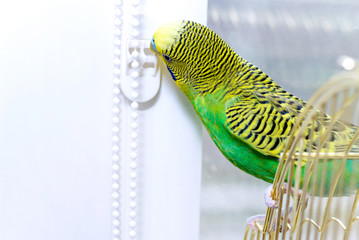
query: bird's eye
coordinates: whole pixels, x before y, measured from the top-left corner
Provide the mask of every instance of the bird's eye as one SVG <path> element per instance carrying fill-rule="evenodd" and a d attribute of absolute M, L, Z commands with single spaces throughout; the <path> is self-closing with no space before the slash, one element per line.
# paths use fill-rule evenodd
<path fill-rule="evenodd" d="M 163 58 L 168 62 L 171 62 L 172 60 L 172 58 L 165 54 L 163 54 Z"/>

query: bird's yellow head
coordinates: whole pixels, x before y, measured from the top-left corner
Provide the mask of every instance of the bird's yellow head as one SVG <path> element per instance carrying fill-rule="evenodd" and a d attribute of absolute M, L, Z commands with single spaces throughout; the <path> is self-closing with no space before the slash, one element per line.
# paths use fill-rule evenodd
<path fill-rule="evenodd" d="M 160 56 L 162 60 L 167 66 L 168 69 L 172 77 L 176 82 L 178 77 L 175 76 L 173 70 L 174 63 L 173 58 L 169 53 L 178 45 L 180 41 L 181 35 L 185 30 L 185 26 L 188 21 L 172 21 L 174 22 L 169 22 L 161 26 L 155 33 L 152 39 L 150 46 L 151 50 Z M 169 67 L 170 64 L 173 67 Z"/>
<path fill-rule="evenodd" d="M 230 70 L 226 61 L 229 57 L 233 59 L 232 55 L 236 55 L 224 41 L 214 32 L 208 28 L 198 23 L 190 21 L 175 21 L 164 24 L 156 31 L 152 39 L 150 46 L 153 52 L 159 55 L 179 87 L 183 90 L 188 97 L 191 94 L 197 94 L 201 91 L 206 91 L 220 81 L 220 76 L 224 75 L 226 71 Z"/>
<path fill-rule="evenodd" d="M 179 39 L 181 34 L 184 30 L 185 21 L 172 21 L 174 22 L 169 22 L 163 25 L 159 28 L 158 29 L 153 36 L 151 44 L 151 49 L 156 52 L 161 53 L 166 52 L 166 50 L 177 43 L 178 39 Z"/>

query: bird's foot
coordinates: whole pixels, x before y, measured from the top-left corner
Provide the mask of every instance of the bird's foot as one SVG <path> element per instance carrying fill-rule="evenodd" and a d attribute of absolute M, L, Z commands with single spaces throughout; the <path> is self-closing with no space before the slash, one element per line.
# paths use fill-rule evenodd
<path fill-rule="evenodd" d="M 257 224 L 258 223 L 263 225 L 266 217 L 266 215 L 262 214 L 258 214 L 260 215 L 257 215 L 250 217 L 247 219 L 247 223 L 250 228 L 255 231 L 260 230 L 260 229 Z M 284 216 L 285 212 L 283 209 L 281 215 L 280 220 L 282 221 L 284 220 Z M 274 231 L 275 227 L 277 220 L 275 216 L 273 224 L 273 229 Z M 282 232 L 283 228 L 283 224 L 280 224 L 279 231 Z M 292 208 L 289 208 L 289 210 L 288 214 L 291 212 Z M 287 222 L 290 223 L 290 219 L 287 219 Z"/>
<path fill-rule="evenodd" d="M 277 199 L 274 198 L 273 185 L 270 186 L 266 188 L 264 196 L 266 205 L 270 208 L 277 209 L 278 207 L 278 203 Z M 253 230 L 260 230 L 260 229 L 257 224 L 262 224 L 263 226 L 266 216 L 267 215 L 256 215 L 247 219 L 247 223 L 249 227 Z M 279 226 L 279 231 L 282 233 L 283 229 L 288 229 L 283 227 L 283 225 L 286 226 L 288 222 L 289 224 L 291 219 L 287 218 L 287 223 L 283 224 L 285 212 L 282 208 L 280 220 L 282 222 Z M 307 195 L 304 202 L 300 202 L 303 193 L 302 190 L 298 189 L 296 193 L 296 195 L 298 198 L 298 204 L 304 204 L 304 207 L 306 207 L 308 202 L 308 197 Z M 288 191 L 288 184 L 284 182 L 283 187 L 283 192 L 285 195 Z M 277 222 L 276 218 L 274 218 L 273 226 L 272 227 L 274 231 Z M 291 191 L 291 195 L 294 196 L 295 190 L 292 186 Z M 292 210 L 292 207 L 290 207 L 288 211 L 288 215 Z"/>
<path fill-rule="evenodd" d="M 270 186 L 266 188 L 264 195 L 265 202 L 267 206 L 271 208 L 276 208 L 274 209 L 278 208 L 278 203 L 274 198 L 273 185 L 270 185 Z"/>
<path fill-rule="evenodd" d="M 265 215 L 263 214 L 258 214 L 260 215 L 256 215 L 252 216 L 247 219 L 247 223 L 250 228 L 255 231 L 260 229 L 258 227 L 257 225 L 257 222 L 263 224 L 265 219 Z"/>
<path fill-rule="evenodd" d="M 264 196 L 266 205 L 271 208 L 275 208 L 274 209 L 278 208 L 278 201 L 274 198 L 273 185 L 270 186 L 266 188 Z M 298 189 L 297 194 L 298 200 L 301 199 L 302 194 L 303 194 L 302 190 Z M 285 183 L 283 185 L 284 194 L 287 193 L 288 189 L 288 185 L 289 184 Z M 306 196 L 305 202 L 298 202 L 298 204 L 302 204 L 304 203 L 305 208 L 306 207 L 308 202 L 308 196 Z M 291 191 L 291 195 L 294 196 L 294 190 L 295 190 L 292 186 Z"/>

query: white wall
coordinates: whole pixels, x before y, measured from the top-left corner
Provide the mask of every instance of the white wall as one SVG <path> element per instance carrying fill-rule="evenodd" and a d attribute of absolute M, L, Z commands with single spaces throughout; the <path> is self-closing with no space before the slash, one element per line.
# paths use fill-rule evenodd
<path fill-rule="evenodd" d="M 36 240 L 59 239 L 112 239 L 111 160 L 112 96 L 113 30 L 113 1 L 58 0 L 50 1 L 39 0 L 31 1 L 19 0 L 2 4 L 0 11 L 0 233 L 0 240 L 32 239 Z M 141 146 L 139 192 L 138 239 L 197 239 L 199 227 L 199 198 L 201 163 L 201 136 L 199 122 L 189 104 L 164 71 L 163 80 L 160 92 L 156 99 L 141 108 Z M 168 19 L 192 19 L 206 23 L 206 1 L 186 2 L 153 0 L 141 3 L 144 25 L 142 37 L 149 39 L 156 28 Z M 122 190 L 124 196 L 122 200 L 121 219 L 122 239 L 128 239 L 128 229 L 126 189 L 127 180 L 123 179 Z M 123 151 L 121 174 L 126 178 L 128 152 Z M 122 104 L 124 116 L 130 111 L 126 99 Z M 121 140 L 127 142 L 125 133 Z"/>
<path fill-rule="evenodd" d="M 1 31 L 0 44 L 0 239 L 5 240 L 27 239 L 31 240 L 54 239 L 111 239 L 111 134 L 112 82 L 112 3 L 100 1 L 43 1 L 39 0 L 29 1 L 22 0 L 2 2 L 0 10 L 0 27 Z"/>
<path fill-rule="evenodd" d="M 199 238 L 200 198 L 202 158 L 202 129 L 198 118 L 189 102 L 175 84 L 165 67 L 160 62 L 162 69 L 161 75 L 162 81 L 160 91 L 156 97 L 150 101 L 140 105 L 139 115 L 141 119 L 138 132 L 141 139 L 139 143 L 138 159 L 137 180 L 139 187 L 135 189 L 138 196 L 135 200 L 137 204 L 135 211 L 137 216 L 134 220 L 136 224 L 135 228 L 129 227 L 129 222 L 134 219 L 128 216 L 131 210 L 129 192 L 132 190 L 128 187 L 131 181 L 128 176 L 128 171 L 131 171 L 127 160 L 130 150 L 129 144 L 130 138 L 128 129 L 123 129 L 125 138 L 122 139 L 122 156 L 123 161 L 121 167 L 122 184 L 121 185 L 122 199 L 121 238 L 130 239 L 129 234 L 134 228 L 138 239 L 155 240 L 194 240 Z M 141 18 L 142 31 L 140 37 L 149 41 L 157 28 L 165 22 L 176 19 L 188 19 L 198 21 L 205 24 L 207 17 L 207 0 L 193 1 L 188 0 L 182 1 L 150 0 L 141 2 L 140 10 L 143 14 Z M 129 105 L 126 101 L 122 101 L 122 117 L 131 112 Z M 145 83 L 148 79 L 144 78 L 139 81 L 142 86 L 140 93 L 146 92 Z M 130 117 L 125 117 L 122 122 L 131 121 Z M 126 16 L 130 11 L 124 8 L 123 12 Z M 128 18 L 125 18 L 124 25 L 129 25 Z M 122 52 L 126 52 L 125 48 Z"/>

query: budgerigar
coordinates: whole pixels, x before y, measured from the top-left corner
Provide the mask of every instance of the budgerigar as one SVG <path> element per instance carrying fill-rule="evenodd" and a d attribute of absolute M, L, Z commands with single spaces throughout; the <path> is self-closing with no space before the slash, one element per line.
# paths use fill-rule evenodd
<path fill-rule="evenodd" d="M 155 32 L 151 44 L 151 48 L 164 62 L 173 79 L 189 100 L 215 143 L 227 159 L 240 169 L 254 176 L 270 183 L 273 182 L 279 161 L 279 156 L 283 149 L 294 125 L 296 119 L 306 104 L 306 102 L 284 90 L 256 66 L 248 62 L 233 51 L 215 32 L 200 24 L 190 21 L 174 21 L 164 25 Z M 333 152 L 344 149 L 357 129 L 354 125 L 341 121 L 336 121 L 330 139 L 324 148 Z M 312 128 L 316 137 L 316 131 L 325 127 L 316 122 Z M 330 116 L 324 115 L 324 121 L 329 121 Z M 346 171 L 351 171 L 348 164 Z M 308 129 L 307 135 L 311 134 Z"/>

